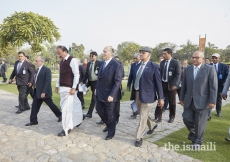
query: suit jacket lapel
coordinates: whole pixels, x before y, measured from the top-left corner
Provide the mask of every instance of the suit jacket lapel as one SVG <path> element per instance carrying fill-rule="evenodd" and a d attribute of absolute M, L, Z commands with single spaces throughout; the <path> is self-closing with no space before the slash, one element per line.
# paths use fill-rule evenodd
<path fill-rule="evenodd" d="M 112 65 L 113 59 L 111 59 L 111 60 L 108 64 L 103 70 L 101 74 L 102 74 L 108 70 L 111 65 Z M 104 67 L 104 64 L 103 65 Z M 103 67 L 102 66 L 102 68 L 103 68 Z"/>
<path fill-rule="evenodd" d="M 196 79 L 203 75 L 202 72 L 203 74 L 204 64 L 203 62 L 201 66 L 200 67 L 200 68 L 197 73 L 195 80 L 198 80 Z M 194 72 L 194 67 L 193 70 Z M 193 72 L 193 74 L 194 74 L 194 73 Z"/>

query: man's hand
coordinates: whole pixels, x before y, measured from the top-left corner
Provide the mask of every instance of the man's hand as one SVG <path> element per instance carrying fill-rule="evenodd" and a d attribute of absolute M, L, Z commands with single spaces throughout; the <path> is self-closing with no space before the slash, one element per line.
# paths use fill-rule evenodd
<path fill-rule="evenodd" d="M 41 98 L 45 98 L 45 93 L 42 93 L 41 96 Z"/>
<path fill-rule="evenodd" d="M 114 98 L 110 96 L 108 98 L 108 102 L 113 102 L 113 100 Z"/>
<path fill-rule="evenodd" d="M 75 88 L 71 88 L 70 93 L 70 95 L 74 95 L 76 91 L 76 89 Z"/>
<path fill-rule="evenodd" d="M 180 103 L 184 108 L 184 102 L 182 101 L 180 101 Z"/>
<path fill-rule="evenodd" d="M 209 108 L 212 109 L 215 107 L 215 104 L 209 103 Z"/>
<path fill-rule="evenodd" d="M 178 87 L 174 86 L 172 87 L 172 91 L 176 90 L 177 88 Z"/>
<path fill-rule="evenodd" d="M 225 101 L 227 99 L 227 95 L 222 94 L 222 97 Z"/>
<path fill-rule="evenodd" d="M 130 87 L 128 86 L 127 85 L 127 90 L 130 91 Z"/>
<path fill-rule="evenodd" d="M 55 91 L 58 95 L 59 91 L 59 87 L 55 87 Z"/>
<path fill-rule="evenodd" d="M 8 82 L 10 84 L 13 82 L 10 78 Z"/>
<path fill-rule="evenodd" d="M 30 87 L 33 85 L 30 83 L 26 84 Z"/>
<path fill-rule="evenodd" d="M 163 108 L 164 104 L 164 100 L 163 99 L 159 99 L 161 100 L 158 100 L 158 106 L 161 108 Z"/>

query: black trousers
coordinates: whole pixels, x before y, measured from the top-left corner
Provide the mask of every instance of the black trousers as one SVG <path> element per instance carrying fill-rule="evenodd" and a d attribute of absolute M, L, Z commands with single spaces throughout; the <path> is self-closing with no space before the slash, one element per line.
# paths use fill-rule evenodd
<path fill-rule="evenodd" d="M 23 111 L 27 109 L 31 109 L 30 108 L 28 101 L 28 97 L 27 99 L 29 91 L 27 90 L 31 87 L 26 86 L 28 85 L 23 86 L 19 85 L 17 87 L 19 94 L 19 98 L 18 96 L 19 102 L 19 108 L 22 112 Z"/>
<path fill-rule="evenodd" d="M 168 83 L 164 82 L 162 82 L 164 96 L 167 95 L 168 95 L 169 107 L 169 118 L 175 118 L 176 110 L 176 92 L 177 92 L 176 90 L 172 91 L 169 91 L 168 88 Z"/>
<path fill-rule="evenodd" d="M 32 99 L 33 99 L 34 94 L 33 96 L 34 93 L 34 89 L 32 87 L 28 87 L 27 91 L 28 89 L 28 95 L 29 93 Z"/>
<path fill-rule="evenodd" d="M 108 136 L 113 137 L 115 135 L 116 123 L 116 107 L 115 109 L 116 102 L 105 102 L 97 101 L 96 108 L 96 109 L 98 113 L 98 114 L 102 120 L 106 125 L 108 129 Z"/>
<path fill-rule="evenodd" d="M 5 73 L 5 72 L 2 73 L 3 81 L 4 82 L 8 81 L 7 80 Z"/>
<path fill-rule="evenodd" d="M 92 115 L 93 110 L 96 104 L 96 97 L 94 93 L 95 89 L 96 89 L 96 85 L 97 81 L 89 81 L 88 85 L 89 84 L 90 85 L 92 93 L 91 101 L 90 106 L 87 113 L 88 114 Z"/>
<path fill-rule="evenodd" d="M 116 113 L 116 121 L 118 122 L 119 121 L 120 113 L 120 100 L 119 100 L 115 103 Z"/>
<path fill-rule="evenodd" d="M 45 102 L 49 107 L 55 115 L 56 117 L 60 117 L 62 114 L 60 110 L 58 108 L 53 102 L 51 97 L 49 98 L 38 99 L 36 93 L 36 89 L 34 89 L 34 96 L 33 100 L 31 113 L 30 118 L 30 122 L 36 122 L 38 121 L 37 116 L 38 113 L 43 102 Z"/>
<path fill-rule="evenodd" d="M 217 113 L 221 113 L 222 101 L 222 93 L 220 92 L 217 93 L 216 107 L 216 111 Z"/>
<path fill-rule="evenodd" d="M 78 97 L 81 103 L 82 109 L 84 106 L 85 102 L 84 101 L 84 97 L 83 92 L 79 92 L 78 90 L 77 94 L 77 98 Z"/>

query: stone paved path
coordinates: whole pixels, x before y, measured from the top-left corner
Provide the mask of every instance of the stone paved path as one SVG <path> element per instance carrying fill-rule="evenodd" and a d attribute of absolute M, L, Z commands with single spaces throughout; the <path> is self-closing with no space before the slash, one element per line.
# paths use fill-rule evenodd
<path fill-rule="evenodd" d="M 141 148 L 136 148 L 134 145 L 134 137 L 138 123 L 139 117 L 135 120 L 130 118 L 131 111 L 130 108 L 130 102 L 123 102 L 121 105 L 121 113 L 120 122 L 117 126 L 116 134 L 113 140 L 107 141 L 104 140 L 106 133 L 102 132 L 104 126 L 98 126 L 95 122 L 100 120 L 96 113 L 93 114 L 93 118 L 85 120 L 79 128 L 74 128 L 68 137 L 58 137 L 57 133 L 62 130 L 61 123 L 58 123 L 56 118 L 47 106 L 43 105 L 38 116 L 39 124 L 31 127 L 25 127 L 24 125 L 29 122 L 30 111 L 27 111 L 19 115 L 15 114 L 16 108 L 13 106 L 17 105 L 17 96 L 0 89 L 0 162 L 8 162 L 12 161 L 19 162 L 44 162 L 48 161 L 55 162 L 70 162 L 74 161 L 78 162 L 92 161 L 101 162 L 105 161 L 110 162 L 116 161 L 120 162 L 125 161 L 148 161 L 152 162 L 157 161 L 168 162 L 173 161 L 177 162 L 188 161 L 200 161 L 184 155 L 179 154 L 171 150 L 167 150 L 163 147 L 159 147 L 153 143 L 151 143 L 184 126 L 181 117 L 182 108 L 178 105 L 176 118 L 174 123 L 170 124 L 167 123 L 168 117 L 168 110 L 163 116 L 163 122 L 158 127 L 153 135 L 149 136 L 145 135 L 145 139 Z"/>

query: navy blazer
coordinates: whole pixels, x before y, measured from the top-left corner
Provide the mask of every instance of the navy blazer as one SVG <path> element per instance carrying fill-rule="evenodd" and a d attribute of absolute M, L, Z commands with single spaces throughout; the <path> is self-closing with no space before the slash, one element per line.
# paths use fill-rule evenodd
<path fill-rule="evenodd" d="M 229 70 L 228 65 L 224 64 L 219 62 L 218 65 L 218 70 L 217 74 L 218 82 L 218 92 L 222 92 L 224 87 L 224 82 L 225 84 L 228 74 Z M 209 64 L 213 66 L 213 63 Z"/>
<path fill-rule="evenodd" d="M 141 62 L 138 64 L 135 63 L 131 64 L 131 67 L 128 79 L 127 85 L 130 89 L 130 87 L 132 83 L 132 87 L 130 100 L 135 100 L 135 92 L 134 85 L 136 77 L 137 70 L 138 70 L 141 64 Z"/>
<path fill-rule="evenodd" d="M 162 80 L 160 72 L 160 66 L 150 61 L 148 61 L 142 73 L 139 83 L 139 100 L 143 103 L 153 103 L 158 99 L 164 99 L 162 84 Z M 156 95 L 157 92 L 157 97 Z"/>
<path fill-rule="evenodd" d="M 40 70 L 37 76 L 37 80 L 35 84 L 36 84 L 36 94 L 33 95 L 36 95 L 38 99 L 41 99 L 41 94 L 44 93 L 45 93 L 45 98 L 49 98 L 52 97 L 52 90 L 51 81 L 52 77 L 51 74 L 51 70 L 47 67 L 43 65 L 43 66 Z"/>
<path fill-rule="evenodd" d="M 113 58 L 111 60 L 105 68 L 103 70 L 103 66 L 105 62 L 103 62 L 99 70 L 98 77 L 98 79 L 96 87 L 96 96 L 99 101 L 104 102 L 108 102 L 108 97 L 110 96 L 114 98 L 113 101 L 114 102 L 118 101 L 119 100 L 118 96 L 117 92 L 118 93 L 122 80 L 123 71 L 122 66 L 118 61 Z"/>
<path fill-rule="evenodd" d="M 17 60 L 14 65 L 14 68 L 11 74 L 10 79 L 14 79 L 12 78 L 16 77 L 16 85 L 22 86 L 26 86 L 29 83 L 33 83 L 34 81 L 34 68 L 33 64 L 32 64 L 29 62 L 25 60 L 24 61 L 22 64 L 20 69 L 18 73 L 17 72 L 17 68 L 19 61 Z M 26 72 L 26 74 L 23 74 L 23 70 L 27 71 Z"/>

